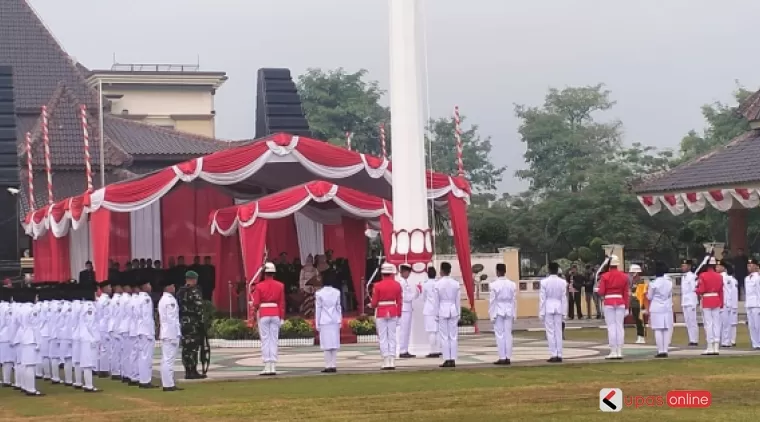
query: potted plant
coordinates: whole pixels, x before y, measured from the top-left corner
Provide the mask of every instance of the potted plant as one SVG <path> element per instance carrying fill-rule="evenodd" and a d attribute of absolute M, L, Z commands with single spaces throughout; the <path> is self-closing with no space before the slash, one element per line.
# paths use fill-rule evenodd
<path fill-rule="evenodd" d="M 475 325 L 477 321 L 477 314 L 472 310 L 466 307 L 462 307 L 460 313 L 460 318 L 458 323 L 459 329 L 459 334 L 475 334 Z"/>
<path fill-rule="evenodd" d="M 357 342 L 362 343 L 373 342 L 377 341 L 375 320 L 372 316 L 362 315 L 349 322 L 349 326 L 354 334 L 357 336 Z"/>
<path fill-rule="evenodd" d="M 285 320 L 280 328 L 279 344 L 282 346 L 290 346 L 313 345 L 315 333 L 313 328 L 309 322 L 299 317 L 295 317 Z"/>

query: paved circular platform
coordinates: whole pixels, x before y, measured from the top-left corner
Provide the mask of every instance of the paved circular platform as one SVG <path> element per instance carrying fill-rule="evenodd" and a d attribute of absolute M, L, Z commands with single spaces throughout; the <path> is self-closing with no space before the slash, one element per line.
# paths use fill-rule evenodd
<path fill-rule="evenodd" d="M 260 349 L 216 348 L 212 350 L 212 361 L 208 375 L 210 380 L 236 379 L 254 377 L 262 370 Z M 292 376 L 318 374 L 324 367 L 323 352 L 317 347 L 280 347 L 279 352 L 279 361 L 277 368 L 279 374 Z M 475 367 L 489 364 L 498 359 L 496 346 L 493 335 L 460 336 L 457 367 Z M 374 344 L 358 344 L 356 345 L 343 345 L 339 352 L 337 365 L 340 372 L 363 372 L 379 370 L 382 360 L 379 355 L 379 347 Z M 512 361 L 516 364 L 549 365 L 545 362 L 549 355 L 546 340 L 515 336 Z M 609 350 L 606 344 L 588 341 L 564 341 L 563 359 L 567 362 L 584 362 L 603 361 Z M 419 357 L 412 359 L 396 359 L 396 365 L 399 370 L 422 370 L 435 368 L 441 363 L 440 359 L 431 359 Z M 627 360 L 654 358 L 655 345 L 626 344 L 623 353 Z M 703 348 L 694 348 L 673 346 L 668 353 L 673 357 L 681 357 L 700 356 Z M 721 349 L 721 356 L 732 356 L 758 353 L 750 350 L 732 349 Z M 158 369 L 160 364 L 160 355 L 156 354 L 154 369 Z M 178 360 L 175 369 L 179 375 L 184 371 Z"/>

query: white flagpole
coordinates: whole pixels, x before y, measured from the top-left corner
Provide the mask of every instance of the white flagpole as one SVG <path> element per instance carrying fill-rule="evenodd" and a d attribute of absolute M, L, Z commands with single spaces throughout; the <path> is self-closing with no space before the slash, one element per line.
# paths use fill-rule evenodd
<path fill-rule="evenodd" d="M 99 87 L 99 135 L 100 170 L 100 174 L 101 188 L 105 186 L 105 170 L 104 137 L 104 127 L 103 104 L 103 95 L 102 80 L 99 79 L 98 83 Z"/>

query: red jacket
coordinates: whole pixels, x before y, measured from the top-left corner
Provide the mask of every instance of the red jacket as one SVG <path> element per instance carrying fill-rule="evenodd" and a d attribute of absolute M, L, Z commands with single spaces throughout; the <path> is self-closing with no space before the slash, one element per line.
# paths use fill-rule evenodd
<path fill-rule="evenodd" d="M 394 275 L 385 275 L 382 279 L 373 286 L 373 292 L 371 306 L 376 309 L 375 318 L 391 318 L 400 316 L 403 303 L 402 289 L 400 283 L 396 281 Z"/>
<path fill-rule="evenodd" d="M 285 301 L 284 284 L 274 279 L 265 279 L 256 284 L 253 293 L 253 307 L 258 313 L 258 317 L 270 317 L 274 316 L 279 317 L 284 320 L 286 310 Z"/>
<path fill-rule="evenodd" d="M 701 273 L 698 278 L 698 283 L 696 293 L 702 297 L 701 305 L 703 309 L 709 309 L 722 308 L 724 303 L 723 290 L 723 276 L 709 267 L 706 271 Z"/>
<path fill-rule="evenodd" d="M 604 306 L 617 306 L 624 305 L 627 309 L 629 306 L 629 301 L 630 291 L 628 275 L 620 271 L 615 268 L 611 268 L 610 270 L 602 275 L 599 284 L 598 294 L 604 297 Z"/>

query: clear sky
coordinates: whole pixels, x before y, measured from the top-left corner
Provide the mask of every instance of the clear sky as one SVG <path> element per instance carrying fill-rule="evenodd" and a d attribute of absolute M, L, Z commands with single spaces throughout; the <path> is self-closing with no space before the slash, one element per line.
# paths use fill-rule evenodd
<path fill-rule="evenodd" d="M 547 88 L 606 83 L 618 104 L 607 117 L 623 120 L 627 142 L 639 142 L 664 148 L 676 146 L 687 130 L 704 128 L 700 105 L 729 98 L 737 80 L 750 89 L 760 88 L 760 54 L 756 54 L 755 22 L 760 13 L 760 0 L 426 0 L 431 115 L 435 117 L 449 116 L 455 104 L 493 140 L 493 162 L 509 166 L 500 190 L 515 193 L 526 186 L 512 175 L 523 166 L 523 146 L 516 131 L 519 123 L 514 116 L 514 103 L 540 105 Z M 89 68 L 110 68 L 115 53 L 121 63 L 195 63 L 199 55 L 202 70 L 226 70 L 230 80 L 217 92 L 217 134 L 224 139 L 251 138 L 254 133 L 256 70 L 262 67 L 288 67 L 297 75 L 309 67 L 357 69 L 364 68 L 386 88 L 388 83 L 387 0 L 29 0 L 67 51 Z"/>

